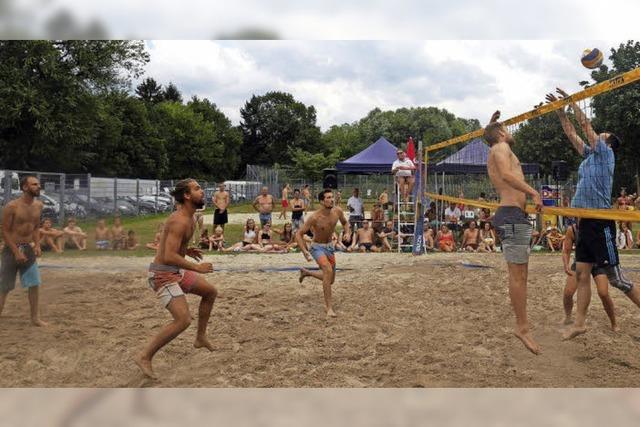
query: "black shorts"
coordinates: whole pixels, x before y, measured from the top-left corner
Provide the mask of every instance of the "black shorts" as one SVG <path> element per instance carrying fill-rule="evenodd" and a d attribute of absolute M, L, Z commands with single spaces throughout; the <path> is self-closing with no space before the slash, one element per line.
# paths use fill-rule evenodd
<path fill-rule="evenodd" d="M 618 252 L 615 239 L 616 233 L 616 226 L 614 221 L 608 220 L 604 220 L 588 219 L 584 218 L 579 221 L 576 245 L 576 262 L 590 263 L 598 267 L 604 267 L 615 266 L 619 264 Z"/>
<path fill-rule="evenodd" d="M 226 210 L 222 213 L 221 214 L 219 209 L 215 209 L 214 212 L 214 217 L 213 222 L 214 226 L 217 225 L 223 225 L 227 223 L 228 223 L 228 211 Z"/>

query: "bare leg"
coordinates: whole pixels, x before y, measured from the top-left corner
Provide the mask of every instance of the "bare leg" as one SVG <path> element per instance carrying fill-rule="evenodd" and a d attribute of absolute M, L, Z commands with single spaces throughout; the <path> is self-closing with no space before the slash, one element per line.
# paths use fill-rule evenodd
<path fill-rule="evenodd" d="M 611 329 L 616 332 L 620 330 L 617 324 L 613 302 L 608 292 L 609 288 L 609 283 L 606 275 L 602 274 L 603 275 L 597 275 L 595 279 L 598 295 L 600 298 L 604 309 L 610 321 L 611 325 Z"/>
<path fill-rule="evenodd" d="M 5 303 L 8 292 L 0 292 L 0 316 L 1 316 Z"/>
<path fill-rule="evenodd" d="M 408 189 L 407 193 L 408 195 L 412 194 L 415 183 L 415 178 L 412 177 L 407 179 L 407 183 Z"/>
<path fill-rule="evenodd" d="M 576 263 L 577 287 L 577 305 L 576 320 L 573 326 L 563 333 L 563 340 L 571 339 L 586 332 L 586 317 L 591 297 L 591 274 L 592 264 L 581 262 Z"/>
<path fill-rule="evenodd" d="M 326 312 L 327 317 L 337 317 L 336 313 L 332 310 L 332 293 L 331 286 L 334 280 L 334 273 L 331 265 L 322 265 L 321 268 L 323 272 L 323 277 L 322 281 Z"/>
<path fill-rule="evenodd" d="M 636 286 L 634 286 L 629 292 L 625 294 L 636 306 L 640 307 L 640 289 Z"/>
<path fill-rule="evenodd" d="M 47 326 L 47 323 L 41 320 L 39 316 L 39 286 L 32 286 L 34 287 L 29 287 L 28 292 L 28 296 L 30 307 L 31 323 L 35 326 Z"/>
<path fill-rule="evenodd" d="M 172 298 L 167 307 L 174 319 L 172 322 L 164 326 L 160 331 L 147 345 L 142 352 L 134 357 L 134 361 L 140 368 L 144 374 L 151 378 L 156 379 L 157 377 L 154 373 L 152 367 L 152 359 L 156 352 L 171 341 L 186 329 L 191 324 L 191 318 L 186 298 L 183 294 L 182 296 Z"/>
<path fill-rule="evenodd" d="M 563 293 L 563 303 L 565 314 L 564 324 L 568 325 L 572 323 L 571 316 L 574 303 L 573 298 L 576 292 L 577 288 L 577 284 L 576 277 L 575 273 L 571 276 L 567 276 L 565 287 Z"/>
<path fill-rule="evenodd" d="M 214 347 L 208 339 L 206 335 L 206 331 L 211 312 L 217 295 L 217 289 L 211 284 L 206 281 L 204 277 L 199 276 L 191 291 L 193 293 L 202 297 L 199 307 L 198 323 L 197 328 L 197 333 L 194 345 L 195 348 L 206 348 L 210 351 L 213 351 Z"/>
<path fill-rule="evenodd" d="M 516 323 L 515 336 L 519 338 L 528 350 L 535 354 L 540 354 L 540 349 L 538 345 L 529 334 L 529 327 L 526 308 L 527 298 L 527 290 L 528 264 L 518 264 L 508 263 L 509 279 L 509 293 L 511 301 L 516 318 Z"/>
<path fill-rule="evenodd" d="M 324 276 L 322 272 L 320 271 L 311 271 L 305 268 L 301 268 L 300 273 L 299 279 L 299 283 L 302 283 L 304 279 L 305 278 L 310 276 L 322 281 Z"/>

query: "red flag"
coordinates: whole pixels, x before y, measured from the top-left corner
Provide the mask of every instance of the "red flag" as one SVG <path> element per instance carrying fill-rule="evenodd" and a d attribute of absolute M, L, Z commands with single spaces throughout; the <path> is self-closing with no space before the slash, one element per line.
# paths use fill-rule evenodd
<path fill-rule="evenodd" d="M 407 157 L 413 161 L 415 161 L 415 145 L 413 140 L 410 136 L 407 143 L 407 147 L 406 151 Z"/>

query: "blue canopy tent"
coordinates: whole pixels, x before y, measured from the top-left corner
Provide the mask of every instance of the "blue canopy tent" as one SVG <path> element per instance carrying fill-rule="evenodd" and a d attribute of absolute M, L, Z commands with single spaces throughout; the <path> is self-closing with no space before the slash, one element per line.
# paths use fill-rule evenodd
<path fill-rule="evenodd" d="M 475 174 L 473 175 L 487 174 L 487 164 L 490 147 L 480 138 L 476 138 L 469 143 L 460 150 L 434 165 L 429 165 L 429 172 L 451 174 Z M 540 168 L 539 164 L 531 163 L 523 163 L 522 168 L 525 175 L 538 175 Z"/>
<path fill-rule="evenodd" d="M 336 168 L 339 173 L 348 174 L 390 174 L 393 162 L 397 159 L 397 148 L 382 136 L 377 141 L 359 153 L 342 162 L 337 163 Z"/>

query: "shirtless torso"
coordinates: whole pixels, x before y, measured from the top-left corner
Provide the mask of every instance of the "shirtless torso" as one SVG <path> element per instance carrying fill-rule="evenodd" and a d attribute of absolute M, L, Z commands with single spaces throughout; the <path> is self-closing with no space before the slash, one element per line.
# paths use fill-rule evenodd
<path fill-rule="evenodd" d="M 357 230 L 358 242 L 359 244 L 372 243 L 373 243 L 374 231 L 372 228 L 361 228 Z"/>
<path fill-rule="evenodd" d="M 220 191 L 220 190 L 215 192 L 212 199 L 213 203 L 213 204 L 221 213 L 225 211 L 227 208 L 229 204 L 229 193 L 225 190 Z"/>
<path fill-rule="evenodd" d="M 487 164 L 488 172 L 491 181 L 500 197 L 500 206 L 515 206 L 524 210 L 526 203 L 526 194 L 522 191 L 515 188 L 506 181 L 504 171 L 500 170 L 497 164 L 498 158 L 507 160 L 507 171 L 519 180 L 524 181 L 524 176 L 521 165 L 519 160 L 512 151 L 511 148 L 507 142 L 500 142 L 491 147 Z"/>
<path fill-rule="evenodd" d="M 258 212 L 264 214 L 272 212 L 273 208 L 273 197 L 269 194 L 266 195 L 259 195 L 254 202 L 254 206 L 258 206 L 257 207 Z"/>

